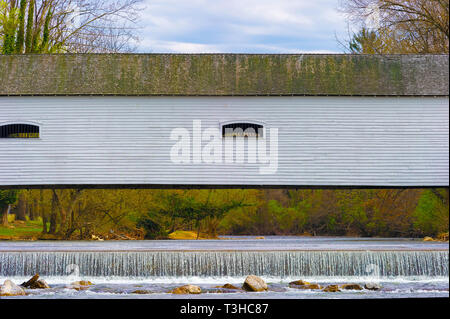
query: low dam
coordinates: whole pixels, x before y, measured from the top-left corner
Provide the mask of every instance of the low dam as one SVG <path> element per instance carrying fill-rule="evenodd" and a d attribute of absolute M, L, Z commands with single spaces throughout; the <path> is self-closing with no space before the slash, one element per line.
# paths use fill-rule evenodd
<path fill-rule="evenodd" d="M 353 283 L 363 286 L 368 283 L 378 283 L 382 288 L 378 291 L 346 291 L 339 294 L 337 298 L 389 298 L 448 297 L 449 259 L 448 243 L 438 242 L 425 242 L 420 240 L 383 238 L 372 239 L 333 237 L 284 237 L 270 236 L 263 239 L 236 236 L 217 240 L 114 241 L 78 241 L 0 242 L 0 282 L 9 279 L 19 284 L 37 273 L 50 284 L 51 289 L 31 290 L 26 298 L 173 298 L 170 290 L 187 283 L 200 286 L 203 292 L 199 295 L 193 295 L 188 298 L 250 298 L 248 294 L 237 291 L 222 291 L 217 287 L 229 282 L 239 287 L 247 275 L 257 275 L 264 279 L 270 288 L 266 293 L 251 294 L 251 298 L 335 298 L 335 295 L 319 290 L 304 290 L 291 287 L 288 282 L 301 279 L 322 285 Z M 70 284 L 78 280 L 89 280 L 95 284 L 87 290 L 78 291 L 70 288 Z M 146 291 L 142 296 L 133 293 L 137 289 Z"/>
<path fill-rule="evenodd" d="M 399 276 L 405 277 L 416 276 L 449 276 L 449 253 L 445 251 L 377 251 L 373 252 L 359 251 L 267 251 L 208 252 L 158 251 L 156 252 L 8 252 L 0 253 L 0 276 L 28 276 L 37 272 L 43 276 L 62 276 L 70 274 L 76 268 L 80 276 L 98 277 L 188 277 L 192 276 L 201 277 L 240 277 L 249 274 L 282 278 L 297 276 L 301 277 L 372 276 L 388 277 Z"/>

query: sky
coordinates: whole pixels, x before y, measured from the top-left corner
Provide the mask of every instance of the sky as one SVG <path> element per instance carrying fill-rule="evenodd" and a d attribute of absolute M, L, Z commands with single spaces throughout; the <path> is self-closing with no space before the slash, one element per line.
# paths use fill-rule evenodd
<path fill-rule="evenodd" d="M 343 49 L 336 38 L 342 40 L 348 37 L 347 24 L 344 16 L 337 9 L 340 0 L 145 0 L 140 20 L 140 42 L 138 46 L 138 52 L 158 53 L 342 53 Z"/>

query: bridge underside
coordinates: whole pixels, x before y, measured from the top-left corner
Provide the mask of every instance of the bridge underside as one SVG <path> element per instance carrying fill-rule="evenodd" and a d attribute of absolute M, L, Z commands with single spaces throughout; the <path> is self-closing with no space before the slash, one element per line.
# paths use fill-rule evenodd
<path fill-rule="evenodd" d="M 297 185 L 225 185 L 212 184 L 208 185 L 202 184 L 198 185 L 188 184 L 173 185 L 161 184 L 93 184 L 86 185 L 68 184 L 58 185 L 44 184 L 42 185 L 0 185 L 0 189 L 406 189 L 429 188 L 449 188 L 449 185 L 444 186 L 440 185 L 430 186 L 431 185 L 421 186 L 422 185 L 413 186 L 409 185 L 405 186 L 400 186 L 386 185 L 385 186 L 375 185 Z"/>

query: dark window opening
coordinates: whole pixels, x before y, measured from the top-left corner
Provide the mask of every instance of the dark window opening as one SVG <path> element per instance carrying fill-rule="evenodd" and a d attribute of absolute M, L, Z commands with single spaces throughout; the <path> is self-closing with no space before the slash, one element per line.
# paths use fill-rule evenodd
<path fill-rule="evenodd" d="M 0 128 L 0 138 L 38 138 L 40 137 L 39 126 L 27 124 L 9 124 L 5 125 L 1 125 Z"/>
<path fill-rule="evenodd" d="M 251 123 L 231 123 L 222 126 L 222 136 L 225 137 L 263 137 L 263 125 Z"/>

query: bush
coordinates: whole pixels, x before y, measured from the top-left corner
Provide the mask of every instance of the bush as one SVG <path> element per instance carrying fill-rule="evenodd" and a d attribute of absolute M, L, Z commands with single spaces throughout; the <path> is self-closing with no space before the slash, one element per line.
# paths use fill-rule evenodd
<path fill-rule="evenodd" d="M 153 220 L 150 216 L 142 216 L 144 217 L 140 218 L 137 224 L 137 227 L 143 229 L 145 233 L 144 238 L 147 239 L 153 240 L 158 239 L 168 239 L 168 234 L 166 230 L 158 223 Z"/>
<path fill-rule="evenodd" d="M 414 224 L 415 229 L 423 234 L 430 236 L 435 236 L 441 233 L 448 232 L 448 227 L 449 215 L 448 206 L 441 202 L 437 196 L 430 190 L 425 190 L 420 198 L 414 214 L 415 221 Z"/>

